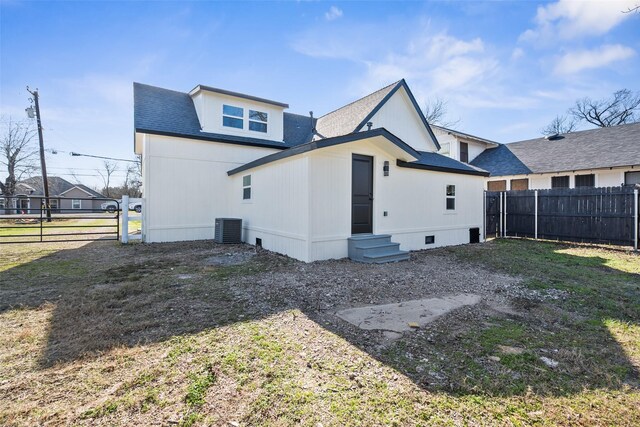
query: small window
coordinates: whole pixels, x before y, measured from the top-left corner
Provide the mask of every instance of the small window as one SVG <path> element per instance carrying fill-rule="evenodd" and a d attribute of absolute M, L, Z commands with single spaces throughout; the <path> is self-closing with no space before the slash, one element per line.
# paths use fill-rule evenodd
<path fill-rule="evenodd" d="M 569 176 L 555 176 L 551 178 L 551 187 L 554 188 L 569 188 L 570 184 L 569 183 Z"/>
<path fill-rule="evenodd" d="M 243 177 L 243 200 L 250 200 L 251 198 L 251 175 L 247 175 Z"/>
<path fill-rule="evenodd" d="M 514 191 L 518 191 L 527 190 L 529 189 L 529 182 L 528 178 L 525 178 L 521 179 L 512 179 L 510 182 L 510 189 Z"/>
<path fill-rule="evenodd" d="M 266 133 L 267 129 L 268 113 L 253 110 L 249 110 L 249 129 L 253 131 L 261 132 Z"/>
<path fill-rule="evenodd" d="M 77 199 L 73 199 L 72 202 L 72 209 L 81 209 L 81 200 Z"/>
<path fill-rule="evenodd" d="M 466 163 L 468 163 L 469 159 L 469 148 L 468 143 L 460 142 L 460 161 Z"/>
<path fill-rule="evenodd" d="M 595 175 L 593 174 L 587 174 L 585 175 L 576 175 L 575 178 L 575 186 L 576 188 L 581 187 L 595 187 Z"/>
<path fill-rule="evenodd" d="M 506 191 L 506 180 L 498 180 L 494 181 L 488 181 L 487 186 L 488 191 L 492 192 L 497 191 Z"/>
<path fill-rule="evenodd" d="M 435 236 L 433 235 L 427 235 L 429 236 L 425 236 L 425 244 L 434 244 L 435 242 Z"/>
<path fill-rule="evenodd" d="M 243 129 L 243 118 L 244 112 L 243 108 L 227 105 L 223 105 L 223 126 L 241 129 Z"/>
<path fill-rule="evenodd" d="M 59 209 L 58 199 L 49 199 L 49 203 L 50 207 L 51 210 L 56 211 Z M 41 206 L 43 206 L 44 207 L 46 200 L 47 199 L 42 199 L 41 202 Z"/>
<path fill-rule="evenodd" d="M 449 210 L 455 210 L 455 185 L 447 185 L 446 188 L 446 209 Z"/>
<path fill-rule="evenodd" d="M 640 184 L 640 172 L 626 172 L 625 175 L 625 185 L 636 185 Z"/>

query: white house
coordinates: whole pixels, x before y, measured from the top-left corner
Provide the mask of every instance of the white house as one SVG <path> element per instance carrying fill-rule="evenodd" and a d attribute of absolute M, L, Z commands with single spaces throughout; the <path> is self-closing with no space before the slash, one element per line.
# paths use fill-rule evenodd
<path fill-rule="evenodd" d="M 435 125 L 430 125 L 441 146 L 439 153 L 465 163 L 469 163 L 486 150 L 492 148 L 498 147 L 500 143 L 455 130 Z"/>
<path fill-rule="evenodd" d="M 200 85 L 188 93 L 134 83 L 135 122 L 135 152 L 142 155 L 144 195 L 146 202 L 143 238 L 146 243 L 214 238 L 214 219 L 221 217 L 235 217 L 243 220 L 243 241 L 308 262 L 349 256 L 365 262 L 380 262 L 404 259 L 407 251 L 477 241 L 483 234 L 483 185 L 488 172 L 437 153 L 441 147 L 405 81 L 401 80 L 319 118 L 287 113 L 288 104 Z"/>
<path fill-rule="evenodd" d="M 472 165 L 487 170 L 491 174 L 487 181 L 487 189 L 491 191 L 584 187 L 607 187 L 640 184 L 640 122 L 610 127 L 593 129 L 548 137 L 516 142 L 489 147 L 482 153 L 470 160 Z"/>

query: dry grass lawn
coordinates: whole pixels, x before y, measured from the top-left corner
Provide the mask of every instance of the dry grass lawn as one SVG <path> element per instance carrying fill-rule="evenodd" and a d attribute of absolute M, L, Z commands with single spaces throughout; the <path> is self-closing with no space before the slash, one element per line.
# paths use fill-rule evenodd
<path fill-rule="evenodd" d="M 340 260 L 306 265 L 265 251 L 251 257 L 253 249 L 245 246 L 218 246 L 210 242 L 120 246 L 113 242 L 0 245 L 0 425 L 62 425 L 370 426 L 458 425 L 640 425 L 640 258 L 633 253 L 528 241 L 506 240 L 412 254 L 412 261 L 391 266 L 363 266 Z M 434 260 L 449 260 L 472 276 L 478 271 L 478 288 L 487 277 L 510 277 L 518 285 L 516 298 L 508 293 L 509 309 L 497 310 L 486 303 L 448 315 L 425 328 L 404 334 L 399 340 L 386 340 L 382 334 L 364 334 L 334 317 L 323 288 L 342 276 L 340 288 L 348 289 L 351 300 L 368 297 L 367 289 L 354 285 L 361 279 L 387 288 L 391 294 L 410 282 L 414 298 L 430 296 L 414 295 L 429 271 L 416 269 Z M 237 253 L 241 262 L 216 262 Z M 554 368 L 544 363 L 542 357 L 558 363 Z M 399 283 L 398 271 L 409 270 Z M 268 290 L 263 283 L 279 283 Z M 322 271 L 321 281 L 311 274 Z"/>

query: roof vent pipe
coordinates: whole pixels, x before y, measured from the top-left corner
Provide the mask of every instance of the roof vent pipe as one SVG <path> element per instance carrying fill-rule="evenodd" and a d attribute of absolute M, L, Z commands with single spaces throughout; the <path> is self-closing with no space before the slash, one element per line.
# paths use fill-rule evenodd
<path fill-rule="evenodd" d="M 367 122 L 367 130 L 370 131 L 373 125 L 373 123 L 371 122 Z"/>

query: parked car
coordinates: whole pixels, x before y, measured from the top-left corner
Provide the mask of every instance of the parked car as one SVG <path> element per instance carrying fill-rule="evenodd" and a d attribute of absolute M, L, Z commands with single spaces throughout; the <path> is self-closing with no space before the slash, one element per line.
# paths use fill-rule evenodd
<path fill-rule="evenodd" d="M 108 201 L 106 202 L 101 204 L 101 209 L 110 213 L 114 213 L 116 210 L 120 210 L 121 201 Z"/>
<path fill-rule="evenodd" d="M 131 210 L 136 211 L 134 212 L 141 213 L 142 211 L 142 202 L 140 201 L 134 201 L 129 203 L 128 209 Z"/>

